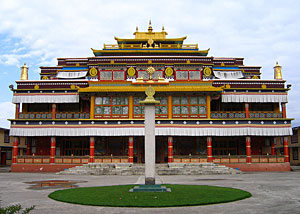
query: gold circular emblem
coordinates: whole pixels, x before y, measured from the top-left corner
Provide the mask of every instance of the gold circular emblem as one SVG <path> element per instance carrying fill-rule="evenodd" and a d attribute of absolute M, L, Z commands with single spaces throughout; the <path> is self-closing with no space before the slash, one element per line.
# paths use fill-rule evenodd
<path fill-rule="evenodd" d="M 261 89 L 266 89 L 268 87 L 264 84 L 263 83 L 261 87 L 263 88 Z"/>
<path fill-rule="evenodd" d="M 207 67 L 205 68 L 204 68 L 203 72 L 205 76 L 210 76 L 212 73 L 211 68 Z"/>
<path fill-rule="evenodd" d="M 73 89 L 75 89 L 76 88 L 74 84 L 71 84 L 70 88 Z"/>
<path fill-rule="evenodd" d="M 154 74 L 155 70 L 153 67 L 148 67 L 147 69 L 147 73 L 150 75 Z"/>
<path fill-rule="evenodd" d="M 129 76 L 131 76 L 131 77 L 135 75 L 136 72 L 134 68 L 132 67 L 130 67 L 127 71 Z"/>
<path fill-rule="evenodd" d="M 231 87 L 230 84 L 226 84 L 225 88 L 230 88 Z"/>
<path fill-rule="evenodd" d="M 155 89 L 152 87 L 150 86 L 146 89 L 145 94 L 149 97 L 153 97 L 155 94 Z"/>
<path fill-rule="evenodd" d="M 165 74 L 168 76 L 172 76 L 173 74 L 173 69 L 171 67 L 167 67 L 165 70 Z"/>
<path fill-rule="evenodd" d="M 91 68 L 89 72 L 91 76 L 96 76 L 97 74 L 98 73 L 96 68 L 94 67 L 92 68 Z"/>
<path fill-rule="evenodd" d="M 42 79 L 43 80 L 47 80 L 50 79 L 46 76 L 43 76 Z"/>
<path fill-rule="evenodd" d="M 39 89 L 39 85 L 35 85 L 34 88 L 35 89 Z"/>

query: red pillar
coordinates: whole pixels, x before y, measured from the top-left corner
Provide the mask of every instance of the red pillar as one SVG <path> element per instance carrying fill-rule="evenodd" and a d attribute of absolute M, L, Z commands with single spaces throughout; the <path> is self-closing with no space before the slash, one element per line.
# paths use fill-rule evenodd
<path fill-rule="evenodd" d="M 19 117 L 20 105 L 18 102 L 16 105 L 15 118 L 15 119 L 19 119 Z"/>
<path fill-rule="evenodd" d="M 282 112 L 283 118 L 286 118 L 286 104 L 284 103 L 280 104 L 282 105 Z"/>
<path fill-rule="evenodd" d="M 168 137 L 168 163 L 172 163 L 173 161 L 173 137 L 169 136 L 171 137 Z"/>
<path fill-rule="evenodd" d="M 249 118 L 249 104 L 247 103 L 245 103 L 245 110 L 246 118 Z"/>
<path fill-rule="evenodd" d="M 52 119 L 55 119 L 56 117 L 56 105 L 54 102 L 52 105 Z"/>
<path fill-rule="evenodd" d="M 275 138 L 273 138 L 271 142 L 271 154 L 272 156 L 275 155 L 275 142 L 274 144 Z"/>
<path fill-rule="evenodd" d="M 93 163 L 94 161 L 94 154 L 95 142 L 95 138 L 94 137 L 90 137 L 90 157 L 89 162 Z"/>
<path fill-rule="evenodd" d="M 251 163 L 252 162 L 251 157 L 251 137 L 247 136 L 249 137 L 246 137 L 246 158 L 247 156 L 246 160 L 247 158 L 247 163 Z"/>
<path fill-rule="evenodd" d="M 208 162 L 212 162 L 213 161 L 212 156 L 212 137 L 207 137 L 207 160 Z"/>
<path fill-rule="evenodd" d="M 289 162 L 289 154 L 288 141 L 288 137 L 284 137 L 284 150 L 285 162 Z"/>
<path fill-rule="evenodd" d="M 31 142 L 28 142 L 28 137 L 27 140 L 27 146 L 26 155 L 31 155 Z"/>
<path fill-rule="evenodd" d="M 56 137 L 51 137 L 51 143 L 50 158 L 50 163 L 54 164 L 55 162 L 56 148 Z"/>
<path fill-rule="evenodd" d="M 133 137 L 129 137 L 129 149 L 128 154 L 129 152 L 128 156 L 129 154 L 129 163 L 133 163 Z"/>
<path fill-rule="evenodd" d="M 13 148 L 13 163 L 17 163 L 18 149 L 18 137 L 14 137 Z"/>

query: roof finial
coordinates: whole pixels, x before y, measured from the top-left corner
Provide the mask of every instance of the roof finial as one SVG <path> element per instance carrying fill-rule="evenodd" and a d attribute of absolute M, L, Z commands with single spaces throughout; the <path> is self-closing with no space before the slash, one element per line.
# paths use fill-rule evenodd
<path fill-rule="evenodd" d="M 166 31 L 165 30 L 163 25 L 162 28 L 162 32 Z"/>
<path fill-rule="evenodd" d="M 276 61 L 276 64 L 274 68 L 274 79 L 277 80 L 282 80 L 282 72 L 281 67 L 278 63 L 278 61 Z"/>
<path fill-rule="evenodd" d="M 153 28 L 152 27 L 151 20 L 149 20 L 149 24 L 148 31 L 151 32 L 152 32 Z"/>
<path fill-rule="evenodd" d="M 24 80 L 28 80 L 28 67 L 26 66 L 26 62 L 24 62 L 24 64 L 21 68 L 21 78 L 19 79 Z"/>
<path fill-rule="evenodd" d="M 136 26 L 136 32 L 138 32 L 138 26 Z"/>

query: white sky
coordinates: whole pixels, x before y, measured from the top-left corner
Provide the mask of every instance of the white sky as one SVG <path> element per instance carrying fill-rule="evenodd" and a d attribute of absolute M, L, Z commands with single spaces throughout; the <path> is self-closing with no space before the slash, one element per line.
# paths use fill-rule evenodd
<path fill-rule="evenodd" d="M 0 106 L 1 110 L 0 119 L 0 127 L 9 127 L 8 118 L 14 118 L 14 105 L 10 103 L 13 95 L 7 86 L 20 78 L 20 67 L 25 61 L 29 66 L 29 79 L 35 80 L 39 79 L 39 66 L 56 66 L 58 57 L 88 57 L 93 55 L 90 48 L 103 49 L 103 43 L 110 44 L 115 43 L 114 36 L 132 38 L 137 25 L 140 31 L 147 31 L 149 18 L 155 31 L 160 31 L 164 25 L 169 37 L 178 37 L 187 36 L 185 43 L 198 43 L 200 49 L 210 48 L 209 56 L 222 57 L 245 57 L 244 64 L 262 66 L 262 79 L 273 79 L 273 67 L 278 60 L 283 69 L 283 78 L 293 85 L 289 94 L 288 117 L 295 118 L 292 126 L 300 126 L 300 114 L 298 90 L 300 90 L 300 74 L 297 73 L 300 55 L 300 1 L 294 0 L 280 0 L 276 1 L 250 0 L 237 1 L 223 0 L 166 1 L 162 0 L 145 1 L 129 0 L 125 1 L 117 0 L 113 1 L 95 0 L 84 1 L 80 0 L 35 0 L 0 0 L 0 92 Z"/>

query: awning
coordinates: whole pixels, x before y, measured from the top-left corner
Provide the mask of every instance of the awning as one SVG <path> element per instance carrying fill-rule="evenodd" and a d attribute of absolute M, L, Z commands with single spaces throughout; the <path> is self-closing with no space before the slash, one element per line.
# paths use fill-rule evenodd
<path fill-rule="evenodd" d="M 221 79 L 240 79 L 244 77 L 243 72 L 241 71 L 213 71 L 214 74 L 216 78 Z"/>
<path fill-rule="evenodd" d="M 86 77 L 88 71 L 76 71 L 76 72 L 71 71 L 65 72 L 62 71 L 58 72 L 58 73 L 56 77 L 58 78 L 67 79 L 73 79 Z"/>
<path fill-rule="evenodd" d="M 27 93 L 15 93 L 13 96 L 12 102 L 15 103 L 79 103 L 79 95 L 76 93 L 62 93 L 58 94 L 50 93 L 34 93 L 36 94 L 31 93 L 25 94 Z"/>
<path fill-rule="evenodd" d="M 280 127 L 274 127 L 270 128 L 260 127 L 261 128 L 248 126 L 248 127 L 235 128 L 230 127 L 226 128 L 218 128 L 214 127 L 206 128 L 187 128 L 165 127 L 155 128 L 155 135 L 158 136 L 287 136 L 292 135 L 292 129 L 290 126 Z M 144 128 L 140 127 L 114 128 L 96 128 L 92 127 L 88 128 L 72 127 L 46 127 L 44 128 L 40 126 L 35 128 L 31 127 L 25 128 L 27 127 L 16 127 L 12 126 L 10 130 L 10 136 L 144 136 Z"/>
<path fill-rule="evenodd" d="M 273 103 L 287 103 L 288 101 L 288 95 L 285 93 L 271 93 L 267 94 L 263 93 L 223 93 L 222 96 L 222 102 L 243 102 L 250 103 L 254 102 Z"/>

